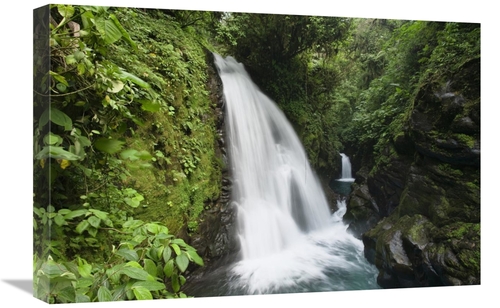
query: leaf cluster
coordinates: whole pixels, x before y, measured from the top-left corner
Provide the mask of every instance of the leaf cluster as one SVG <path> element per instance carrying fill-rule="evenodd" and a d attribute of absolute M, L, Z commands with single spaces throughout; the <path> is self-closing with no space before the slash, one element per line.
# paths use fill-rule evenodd
<path fill-rule="evenodd" d="M 187 279 L 183 276 L 191 262 L 203 266 L 203 261 L 193 248 L 180 239 L 176 239 L 173 235 L 169 234 L 167 227 L 156 223 L 145 223 L 139 220 L 130 219 L 123 224 L 122 231 L 124 238 L 117 247 L 113 247 L 110 257 L 103 263 L 93 264 L 79 257 L 73 262 L 55 261 L 51 255 L 44 259 L 40 259 L 35 256 L 33 277 L 34 281 L 34 296 L 50 303 L 71 303 L 116 301 L 123 300 L 145 300 L 159 298 L 176 298 L 188 297 L 180 291 Z M 67 212 L 64 219 L 88 214 L 81 212 Z M 106 213 L 96 211 L 96 220 L 107 217 Z M 90 223 L 95 226 L 98 222 Z M 77 231 L 84 229 L 77 227 Z"/>

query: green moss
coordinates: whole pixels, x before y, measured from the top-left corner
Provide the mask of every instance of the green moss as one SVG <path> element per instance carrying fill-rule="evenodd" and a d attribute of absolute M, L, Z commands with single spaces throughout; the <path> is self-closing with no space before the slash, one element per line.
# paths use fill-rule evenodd
<path fill-rule="evenodd" d="M 197 229 L 199 216 L 203 211 L 206 203 L 216 199 L 219 195 L 221 184 L 221 164 L 217 161 L 215 153 L 216 139 L 214 104 L 211 100 L 207 88 L 208 73 L 205 53 L 206 39 L 194 32 L 184 29 L 174 20 L 160 12 L 151 12 L 134 11 L 136 18 L 128 20 L 124 10 L 116 13 L 137 44 L 138 50 L 133 52 L 124 43 L 109 51 L 109 56 L 126 70 L 142 78 L 152 86 L 148 92 L 152 101 L 159 106 L 160 110 L 156 112 L 143 112 L 144 123 L 133 131 L 126 139 L 127 147 L 140 151 L 147 151 L 153 157 L 147 163 L 150 167 L 131 168 L 124 182 L 131 185 L 144 196 L 145 207 L 137 210 L 137 218 L 147 221 L 157 221 L 166 224 L 172 233 L 177 233 L 187 226 L 191 232 Z M 164 22 L 158 23 L 160 17 Z M 135 162 L 127 162 L 131 165 Z"/>
<path fill-rule="evenodd" d="M 445 163 L 440 163 L 438 166 L 439 171 L 440 171 L 446 175 L 456 177 L 461 177 L 463 176 L 463 172 L 459 169 L 455 169 L 452 165 Z"/>
<path fill-rule="evenodd" d="M 470 148 L 473 148 L 475 144 L 475 140 L 474 137 L 464 134 L 454 134 L 453 137 L 455 139 L 461 143 L 461 144 L 465 145 Z"/>
<path fill-rule="evenodd" d="M 479 186 L 474 182 L 466 182 L 465 186 L 466 185 L 470 190 L 479 190 Z"/>

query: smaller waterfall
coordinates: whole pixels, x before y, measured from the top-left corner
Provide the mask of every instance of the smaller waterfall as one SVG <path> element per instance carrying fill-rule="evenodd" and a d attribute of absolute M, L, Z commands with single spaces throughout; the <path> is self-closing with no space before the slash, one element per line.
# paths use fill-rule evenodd
<path fill-rule="evenodd" d="M 341 181 L 350 182 L 354 182 L 355 179 L 352 177 L 351 164 L 348 156 L 343 153 L 340 153 L 340 154 L 342 158 L 342 177 L 339 179 L 337 180 Z"/>
<path fill-rule="evenodd" d="M 355 180 L 352 176 L 351 164 L 348 156 L 343 153 L 339 153 L 342 158 L 342 167 L 341 178 L 336 179 L 332 179 L 329 184 L 330 188 L 335 192 L 341 195 L 346 196 L 350 194 L 351 190 L 351 185 Z"/>

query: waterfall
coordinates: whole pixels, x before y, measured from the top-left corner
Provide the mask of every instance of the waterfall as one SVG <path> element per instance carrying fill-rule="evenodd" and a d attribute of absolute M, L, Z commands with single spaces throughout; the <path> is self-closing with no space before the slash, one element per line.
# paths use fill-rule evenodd
<path fill-rule="evenodd" d="M 351 165 L 351 164 L 348 156 L 343 153 L 340 153 L 340 154 L 342 158 L 342 176 L 339 180 L 343 181 L 352 182 L 356 179 L 352 178 Z"/>
<path fill-rule="evenodd" d="M 360 289 L 375 288 L 373 268 L 364 261 L 362 243 L 346 232 L 346 227 L 340 220 L 345 212 L 345 203 L 340 205 L 336 215 L 332 215 L 318 179 L 310 166 L 301 142 L 283 113 L 270 98 L 263 94 L 251 80 L 243 65 L 231 57 L 224 58 L 214 53 L 215 61 L 223 86 L 230 166 L 233 179 L 232 204 L 237 210 L 238 237 L 241 245 L 241 258 L 231 269 L 231 285 L 235 293 L 251 294 L 346 289 L 345 282 L 332 283 L 332 279 L 346 276 L 355 277 L 345 271 L 356 273 L 360 271 L 369 273 L 370 279 L 363 278 L 355 288 Z"/>

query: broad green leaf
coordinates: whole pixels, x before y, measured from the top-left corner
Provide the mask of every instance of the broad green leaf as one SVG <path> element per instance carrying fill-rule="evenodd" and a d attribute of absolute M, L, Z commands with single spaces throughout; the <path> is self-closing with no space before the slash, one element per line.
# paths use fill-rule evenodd
<path fill-rule="evenodd" d="M 65 61 L 67 65 L 72 65 L 76 63 L 77 63 L 77 61 L 75 57 L 76 56 L 72 54 L 65 56 Z"/>
<path fill-rule="evenodd" d="M 123 228 L 136 229 L 144 224 L 144 222 L 140 220 L 128 220 L 123 224 Z"/>
<path fill-rule="evenodd" d="M 124 87 L 124 83 L 122 81 L 118 80 L 111 80 L 112 87 L 108 87 L 107 91 L 111 93 L 116 93 L 120 92 L 123 88 Z"/>
<path fill-rule="evenodd" d="M 131 278 L 139 280 L 148 280 L 149 275 L 145 270 L 133 267 L 126 266 L 120 272 Z"/>
<path fill-rule="evenodd" d="M 137 46 L 128 33 L 123 27 L 119 21 L 114 14 L 110 14 L 109 17 L 115 24 L 116 26 L 120 31 L 123 37 L 127 42 L 130 46 L 134 48 L 134 50 L 137 50 Z"/>
<path fill-rule="evenodd" d="M 61 147 L 55 146 L 45 146 L 35 157 L 35 159 L 43 159 L 48 157 L 56 159 L 77 160 L 81 159 L 80 156 L 65 150 Z"/>
<path fill-rule="evenodd" d="M 203 267 L 204 263 L 202 259 L 197 253 L 198 252 L 194 251 L 191 250 L 186 252 L 190 260 L 194 261 L 197 264 Z"/>
<path fill-rule="evenodd" d="M 114 227 L 113 223 L 111 219 L 105 219 L 104 222 L 105 225 L 112 228 Z"/>
<path fill-rule="evenodd" d="M 69 5 L 58 4 L 57 7 L 57 9 L 59 13 L 63 18 L 67 19 L 71 18 L 74 14 L 75 13 L 75 9 L 73 6 Z"/>
<path fill-rule="evenodd" d="M 175 239 L 173 239 L 172 242 L 174 244 L 184 247 L 188 246 L 187 245 L 183 239 L 177 238 Z"/>
<path fill-rule="evenodd" d="M 183 286 L 185 284 L 186 280 L 186 278 L 184 276 L 180 275 L 179 277 L 180 285 Z"/>
<path fill-rule="evenodd" d="M 102 220 L 95 216 L 90 216 L 88 219 L 89 222 L 91 226 L 93 226 L 95 228 L 99 228 L 101 221 Z"/>
<path fill-rule="evenodd" d="M 90 302 L 90 297 L 84 294 L 76 294 L 75 303 L 85 303 Z"/>
<path fill-rule="evenodd" d="M 112 20 L 108 20 L 103 18 L 96 18 L 95 20 L 95 24 L 97 29 L 101 36 L 107 44 L 112 44 L 118 40 L 122 37 L 120 30 L 115 24 Z"/>
<path fill-rule="evenodd" d="M 112 294 L 108 288 L 104 286 L 101 286 L 98 290 L 97 294 L 99 303 L 100 302 L 103 302 L 112 301 L 113 296 L 112 295 Z"/>
<path fill-rule="evenodd" d="M 115 253 L 120 256 L 121 256 L 127 260 L 130 261 L 138 261 L 139 257 L 136 251 L 125 248 L 122 248 Z"/>
<path fill-rule="evenodd" d="M 153 246 L 147 251 L 146 255 L 150 258 L 155 261 L 159 261 L 159 256 L 158 258 L 159 253 L 158 248 Z"/>
<path fill-rule="evenodd" d="M 92 226 L 87 229 L 87 231 L 91 236 L 95 238 L 97 235 L 97 230 L 98 232 L 97 228 L 96 228 Z M 94 239 L 86 238 L 88 239 L 84 239 L 88 242 L 91 240 L 95 240 L 96 243 L 98 241 Z"/>
<path fill-rule="evenodd" d="M 67 209 L 61 209 L 57 212 L 62 215 L 66 215 L 72 212 L 71 210 Z"/>
<path fill-rule="evenodd" d="M 156 112 L 160 110 L 161 106 L 160 104 L 150 101 L 146 101 L 142 103 L 141 108 L 146 111 L 152 112 Z"/>
<path fill-rule="evenodd" d="M 52 292 L 57 294 L 57 297 L 60 302 L 66 302 L 71 303 L 75 302 L 75 299 L 76 295 L 75 290 L 71 282 L 65 282 L 53 284 L 52 285 Z"/>
<path fill-rule="evenodd" d="M 171 278 L 172 288 L 175 293 L 179 292 L 180 290 L 180 285 L 178 277 L 178 275 L 174 273 Z"/>
<path fill-rule="evenodd" d="M 64 76 L 58 74 L 52 71 L 49 71 L 50 76 L 60 83 L 64 84 L 65 86 L 69 86 L 68 82 L 67 81 Z"/>
<path fill-rule="evenodd" d="M 171 259 L 165 264 L 164 269 L 164 273 L 168 278 L 172 276 L 174 271 L 174 261 L 175 260 Z"/>
<path fill-rule="evenodd" d="M 178 255 L 175 260 L 178 267 L 181 272 L 184 272 L 187 268 L 189 264 L 189 259 L 186 253 L 181 253 L 183 254 Z"/>
<path fill-rule="evenodd" d="M 157 265 L 152 260 L 148 259 L 144 259 L 144 268 L 151 276 L 156 277 L 157 277 Z"/>
<path fill-rule="evenodd" d="M 142 286 L 135 286 L 137 287 L 132 287 L 133 292 L 137 300 L 152 300 L 153 298 L 151 292 L 146 288 Z"/>
<path fill-rule="evenodd" d="M 109 278 L 110 282 L 116 285 L 117 284 L 120 282 L 120 278 L 121 270 L 127 265 L 123 263 L 119 263 L 119 264 L 114 266 L 110 269 L 106 270 L 106 274 Z"/>
<path fill-rule="evenodd" d="M 147 151 L 145 150 L 143 150 L 138 152 L 137 151 L 136 156 L 142 160 L 151 160 L 151 159 L 153 156 Z"/>
<path fill-rule="evenodd" d="M 67 271 L 62 274 L 57 276 L 51 277 L 51 283 L 61 282 L 65 282 L 76 281 L 77 279 L 74 273 L 72 273 Z"/>
<path fill-rule="evenodd" d="M 156 238 L 160 240 L 165 239 L 170 239 L 174 237 L 173 235 L 169 234 L 168 233 L 168 228 L 163 226 L 162 230 L 161 231 L 157 236 L 156 234 Z"/>
<path fill-rule="evenodd" d="M 170 260 L 172 253 L 172 249 L 168 246 L 167 245 L 164 249 L 163 254 L 163 258 L 165 262 L 168 262 Z"/>
<path fill-rule="evenodd" d="M 87 137 L 83 136 L 78 136 L 78 140 L 81 144 L 81 145 L 85 147 L 86 146 L 90 146 L 91 144 L 90 140 Z"/>
<path fill-rule="evenodd" d="M 88 221 L 86 220 L 84 220 L 82 221 L 78 224 L 76 228 L 76 232 L 78 232 L 80 234 L 84 233 L 82 232 L 86 230 L 87 230 L 90 225 Z"/>
<path fill-rule="evenodd" d="M 63 112 L 53 107 L 51 107 L 49 116 L 51 121 L 56 124 L 65 128 L 65 130 L 71 130 L 73 125 L 72 122 L 71 118 L 68 116 Z"/>
<path fill-rule="evenodd" d="M 89 211 L 85 209 L 79 209 L 81 210 L 76 210 L 72 211 L 64 216 L 65 219 L 68 220 L 84 215 Z"/>
<path fill-rule="evenodd" d="M 146 238 L 147 240 L 147 236 L 140 234 L 138 234 L 134 236 L 133 241 L 137 242 L 137 244 L 142 243 Z"/>
<path fill-rule="evenodd" d="M 84 75 L 87 69 L 85 63 L 81 62 L 77 64 L 77 70 L 79 76 Z M 82 101 L 75 103 L 75 106 L 82 106 L 85 104 L 81 105 Z"/>
<path fill-rule="evenodd" d="M 83 29 L 87 29 L 91 27 L 92 27 L 93 24 L 95 19 L 93 14 L 92 11 L 88 10 L 81 15 Z"/>
<path fill-rule="evenodd" d="M 143 287 L 150 291 L 154 291 L 163 290 L 165 289 L 165 285 L 163 283 L 156 281 L 138 281 L 133 284 L 132 288 L 137 287 Z"/>
<path fill-rule="evenodd" d="M 133 198 L 125 197 L 124 200 L 126 204 L 134 208 L 136 208 L 140 205 L 140 201 L 137 201 L 137 200 Z"/>
<path fill-rule="evenodd" d="M 138 151 L 134 149 L 126 149 L 120 153 L 120 157 L 123 159 L 128 159 L 134 161 L 134 160 L 138 160 L 138 156 L 137 158 L 136 154 Z"/>
<path fill-rule="evenodd" d="M 125 142 L 114 139 L 100 138 L 99 138 L 94 142 L 94 146 L 100 151 L 105 153 L 112 154 L 116 153 L 120 151 L 124 143 Z"/>
<path fill-rule="evenodd" d="M 77 280 L 75 288 L 80 289 L 79 291 L 82 289 L 87 288 L 93 285 L 94 281 L 94 277 L 92 276 L 88 277 L 81 277 Z"/>
<path fill-rule="evenodd" d="M 93 213 L 95 216 L 102 220 L 104 220 L 108 218 L 108 214 L 109 213 L 98 210 L 94 209 L 90 209 L 89 212 Z"/>
<path fill-rule="evenodd" d="M 85 53 L 83 51 L 79 50 L 75 52 L 74 55 L 75 59 L 79 61 L 81 60 L 85 57 Z"/>
<path fill-rule="evenodd" d="M 59 226 L 65 225 L 66 223 L 65 219 L 64 218 L 61 214 L 57 214 L 54 218 L 55 223 Z"/>
<path fill-rule="evenodd" d="M 160 231 L 160 226 L 158 224 L 154 223 L 149 223 L 146 225 L 146 229 L 153 234 L 158 234 Z"/>
<path fill-rule="evenodd" d="M 45 134 L 44 140 L 43 138 L 45 144 L 48 145 L 54 145 L 62 142 L 62 138 L 61 137 L 57 135 L 52 133 L 53 132 L 49 132 L 46 136 Z"/>
<path fill-rule="evenodd" d="M 90 278 L 92 277 L 91 273 L 92 267 L 93 266 L 87 263 L 83 263 L 78 266 L 78 271 L 81 276 L 85 278 Z"/>
<path fill-rule="evenodd" d="M 174 244 L 171 244 L 171 246 L 174 250 L 177 256 L 181 254 L 181 252 L 180 247 L 176 244 L 172 243 Z"/>
<path fill-rule="evenodd" d="M 164 248 L 163 244 L 162 246 L 161 244 L 159 247 L 157 247 L 156 253 L 157 251 L 156 259 L 155 257 L 156 262 L 159 262 L 161 259 L 163 254 Z"/>
<path fill-rule="evenodd" d="M 131 262 L 127 262 L 126 265 L 127 266 L 133 267 L 135 268 L 142 269 L 142 266 L 136 261 L 129 261 Z"/>
<path fill-rule="evenodd" d="M 51 278 L 62 275 L 63 273 L 67 271 L 67 268 L 63 265 L 59 264 L 52 260 L 47 260 L 47 262 L 46 262 L 41 266 L 40 271 Z"/>
<path fill-rule="evenodd" d="M 150 85 L 146 82 L 140 78 L 130 73 L 123 71 L 121 71 L 120 78 L 121 76 L 122 80 L 126 80 L 130 81 L 135 84 L 143 88 L 150 88 Z"/>

